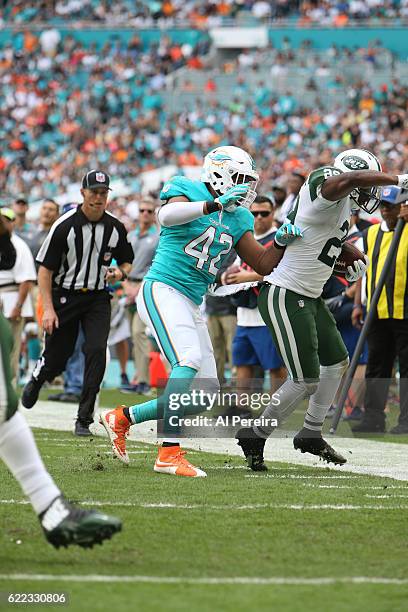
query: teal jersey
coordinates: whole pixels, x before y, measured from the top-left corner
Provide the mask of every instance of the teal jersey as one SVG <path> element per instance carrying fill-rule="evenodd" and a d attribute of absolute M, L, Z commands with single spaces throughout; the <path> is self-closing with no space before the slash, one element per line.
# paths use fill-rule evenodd
<path fill-rule="evenodd" d="M 233 212 L 213 213 L 182 225 L 161 228 L 159 245 L 151 267 L 146 276 L 146 280 L 160 281 L 175 288 L 199 305 L 208 287 L 214 280 L 223 260 L 244 234 L 249 231 L 253 232 L 254 224 L 253 215 L 245 208 L 239 207 Z M 191 201 L 213 201 L 214 199 L 204 183 L 181 176 L 176 176 L 164 184 L 159 198 L 164 201 L 173 197 L 184 196 Z"/>

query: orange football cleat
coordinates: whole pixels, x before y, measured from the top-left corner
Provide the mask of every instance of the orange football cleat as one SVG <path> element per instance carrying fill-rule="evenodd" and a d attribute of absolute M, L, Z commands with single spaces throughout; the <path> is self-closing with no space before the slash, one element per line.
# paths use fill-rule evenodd
<path fill-rule="evenodd" d="M 129 458 L 126 449 L 126 439 L 128 435 L 131 423 L 123 413 L 123 409 L 126 406 L 120 405 L 113 410 L 101 414 L 99 421 L 104 427 L 110 439 L 114 453 L 124 464 L 129 464 Z"/>
<path fill-rule="evenodd" d="M 191 477 L 206 477 L 207 475 L 204 471 L 194 466 L 185 459 L 186 451 L 182 451 L 179 446 L 172 446 L 170 447 L 160 447 L 158 455 L 154 467 L 154 471 L 167 474 Z"/>

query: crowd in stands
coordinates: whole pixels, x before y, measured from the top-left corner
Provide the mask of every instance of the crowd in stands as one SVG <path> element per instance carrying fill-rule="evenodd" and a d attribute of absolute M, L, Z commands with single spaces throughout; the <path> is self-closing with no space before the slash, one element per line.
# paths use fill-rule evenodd
<path fill-rule="evenodd" d="M 155 166 L 163 163 L 175 139 L 165 128 L 167 118 L 162 108 L 161 92 L 166 74 L 171 70 L 184 65 L 196 65 L 205 48 L 201 42 L 197 46 L 173 44 L 169 38 L 163 36 L 159 44 L 144 50 L 136 34 L 124 48 L 119 39 L 113 39 L 98 52 L 94 46 L 85 47 L 69 35 L 62 39 L 57 30 L 47 30 L 39 36 L 27 31 L 13 45 L 3 47 L 0 53 L 0 134 L 4 145 L 0 158 L 0 189 L 14 195 L 25 191 L 30 184 L 30 197 L 35 199 L 44 194 L 51 197 L 77 178 L 92 159 L 94 165 L 103 165 L 109 159 L 112 174 L 118 176 L 137 175 L 143 165 Z"/>
<path fill-rule="evenodd" d="M 150 170 L 170 163 L 179 166 L 199 165 L 204 150 L 233 141 L 258 158 L 263 182 L 267 184 L 290 170 L 304 171 L 330 161 L 335 151 L 344 146 L 374 147 L 382 159 L 387 159 L 395 171 L 405 171 L 408 165 L 408 150 L 406 145 L 407 105 L 407 89 L 396 79 L 376 87 L 361 79 L 347 87 L 340 74 L 328 80 L 327 61 L 351 65 L 358 59 L 377 57 L 376 46 L 370 50 L 349 52 L 332 46 L 325 55 L 325 60 L 314 55 L 317 67 L 305 86 L 315 96 L 310 107 L 300 106 L 299 96 L 289 89 L 278 92 L 274 87 L 291 65 L 307 64 L 305 47 L 298 52 L 291 49 L 289 40 L 286 49 L 271 52 L 274 60 L 269 81 L 257 80 L 257 54 L 242 53 L 236 60 L 234 84 L 225 97 L 212 78 L 193 84 L 184 77 L 180 91 L 195 91 L 197 97 L 193 108 L 166 104 L 166 76 L 177 67 L 188 66 L 195 75 L 205 61 L 208 42 L 199 42 L 196 46 L 175 44 L 168 36 L 145 49 L 136 33 L 126 45 L 118 38 L 111 39 L 100 51 L 93 45 L 85 46 L 69 35 L 62 38 L 57 29 L 37 33 L 26 31 L 0 51 L 0 133 L 4 146 L 0 155 L 0 186 L 3 196 L 12 198 L 25 193 L 31 200 L 59 195 L 70 184 L 79 180 L 83 168 L 104 165 L 108 160 L 113 177 L 137 178 L 141 170 Z M 319 74 L 325 82 L 334 102 L 330 107 L 320 103 Z"/>
<path fill-rule="evenodd" d="M 343 27 L 355 22 L 367 21 L 371 23 L 382 24 L 392 21 L 406 19 L 408 15 L 408 0 L 273 0 L 210 0 L 206 2 L 195 0 L 42 0 L 35 1 L 17 0 L 1 0 L 0 5 L 0 21 L 4 24 L 23 24 L 35 22 L 51 22 L 56 23 L 69 22 L 103 24 L 111 26 L 124 25 L 146 27 L 159 23 L 167 26 L 181 22 L 196 27 L 214 26 L 232 22 L 273 22 L 290 21 L 301 27 L 316 24 Z"/>

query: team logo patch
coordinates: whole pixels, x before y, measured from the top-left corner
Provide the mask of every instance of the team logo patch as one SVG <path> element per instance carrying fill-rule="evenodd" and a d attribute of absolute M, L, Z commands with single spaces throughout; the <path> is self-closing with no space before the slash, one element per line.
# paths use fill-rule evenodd
<path fill-rule="evenodd" d="M 348 169 L 353 170 L 364 170 L 369 168 L 367 162 L 363 159 L 359 157 L 355 156 L 346 156 L 342 161 L 343 163 Z"/>
<path fill-rule="evenodd" d="M 97 174 L 96 172 L 95 178 L 97 182 L 104 183 L 106 181 L 106 177 L 104 173 L 98 172 Z"/>
<path fill-rule="evenodd" d="M 383 188 L 382 193 L 383 196 L 389 196 L 391 193 L 391 189 L 389 188 Z"/>
<path fill-rule="evenodd" d="M 231 161 L 232 158 L 229 155 L 219 152 L 211 154 L 209 156 L 213 163 L 222 165 L 223 164 L 227 161 Z"/>
<path fill-rule="evenodd" d="M 298 304 L 300 308 L 303 308 L 305 304 L 303 299 L 299 299 L 301 300 L 298 300 Z"/>
<path fill-rule="evenodd" d="M 67 301 L 66 297 L 61 297 L 60 299 L 60 303 L 63 304 L 65 304 Z"/>

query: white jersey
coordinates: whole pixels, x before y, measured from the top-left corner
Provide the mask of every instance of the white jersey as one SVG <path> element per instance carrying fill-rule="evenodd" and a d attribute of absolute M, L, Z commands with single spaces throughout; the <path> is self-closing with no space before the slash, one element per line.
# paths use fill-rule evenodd
<path fill-rule="evenodd" d="M 342 172 L 336 168 L 330 167 L 322 167 L 312 172 L 300 190 L 297 200 L 292 211 L 288 216 L 289 220 L 301 229 L 304 238 L 294 240 L 292 244 L 288 245 L 282 258 L 278 265 L 271 274 L 264 279 L 273 284 L 305 296 L 315 298 L 320 297 L 324 285 L 331 275 L 337 258 L 349 231 L 352 200 L 348 196 L 338 201 L 333 202 L 326 199 L 321 195 L 321 189 L 325 180 Z"/>

